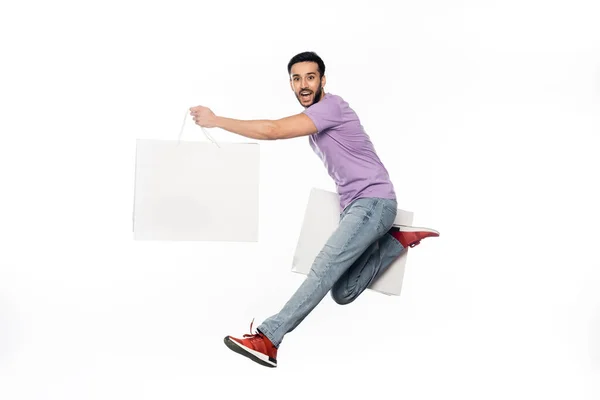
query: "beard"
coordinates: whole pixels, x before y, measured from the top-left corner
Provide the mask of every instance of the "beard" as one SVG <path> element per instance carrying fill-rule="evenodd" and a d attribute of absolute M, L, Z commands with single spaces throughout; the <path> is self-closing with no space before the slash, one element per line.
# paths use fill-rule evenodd
<path fill-rule="evenodd" d="M 297 93 L 295 94 L 297 98 L 297 99 L 304 108 L 307 108 L 319 101 L 322 95 L 322 86 L 319 86 L 318 90 L 314 93 L 314 95 L 313 99 L 311 103 L 306 105 L 302 103 L 302 100 L 300 94 L 304 89 L 302 89 Z"/>

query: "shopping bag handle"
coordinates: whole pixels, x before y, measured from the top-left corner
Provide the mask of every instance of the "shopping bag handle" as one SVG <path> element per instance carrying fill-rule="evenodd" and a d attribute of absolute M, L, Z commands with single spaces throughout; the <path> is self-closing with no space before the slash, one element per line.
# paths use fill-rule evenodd
<path fill-rule="evenodd" d="M 190 112 L 186 110 L 180 132 L 178 138 L 178 146 L 179 144 L 184 130 L 185 124 L 185 123 Z M 220 148 L 219 144 L 216 142 L 204 127 L 201 127 L 202 130 L 206 137 L 218 147 Z"/>

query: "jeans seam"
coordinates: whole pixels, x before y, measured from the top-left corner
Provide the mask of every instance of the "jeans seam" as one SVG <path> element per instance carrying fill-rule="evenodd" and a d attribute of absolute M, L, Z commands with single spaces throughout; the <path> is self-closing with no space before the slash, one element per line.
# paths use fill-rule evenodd
<path fill-rule="evenodd" d="M 378 227 L 383 227 L 383 223 L 387 206 L 388 205 L 384 204 L 383 207 L 381 216 Z M 389 209 L 391 210 L 390 212 L 396 211 L 397 214 L 397 206 L 395 209 L 391 208 Z M 386 231 L 382 232 L 381 231 L 380 236 L 386 235 L 385 234 L 388 232 Z M 392 220 L 392 224 L 393 226 L 393 222 Z M 394 219 L 395 221 L 395 218 Z"/>

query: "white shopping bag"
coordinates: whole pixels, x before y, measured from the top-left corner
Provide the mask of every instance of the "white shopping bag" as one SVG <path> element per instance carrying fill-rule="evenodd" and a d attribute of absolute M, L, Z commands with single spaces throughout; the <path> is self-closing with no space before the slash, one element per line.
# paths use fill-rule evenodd
<path fill-rule="evenodd" d="M 339 224 L 340 212 L 339 197 L 337 193 L 315 188 L 312 188 L 310 195 L 292 264 L 292 271 L 298 273 L 306 275 L 308 274 L 316 257 Z M 408 252 L 404 251 L 382 275 L 370 285 L 369 289 L 388 295 L 400 295 Z M 399 209 L 394 224 L 412 225 L 413 213 Z"/>
<path fill-rule="evenodd" d="M 210 241 L 258 242 L 259 184 L 259 145 L 255 143 L 215 143 L 195 141 L 138 139 L 136 145 L 134 206 L 133 227 L 135 240 Z"/>

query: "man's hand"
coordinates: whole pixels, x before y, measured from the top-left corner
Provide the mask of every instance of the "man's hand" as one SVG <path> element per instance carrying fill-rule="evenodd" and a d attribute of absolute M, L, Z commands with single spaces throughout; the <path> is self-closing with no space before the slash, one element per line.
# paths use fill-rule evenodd
<path fill-rule="evenodd" d="M 216 116 L 209 108 L 202 106 L 196 106 L 190 108 L 190 112 L 196 124 L 202 127 L 208 128 L 212 128 L 216 127 Z"/>

